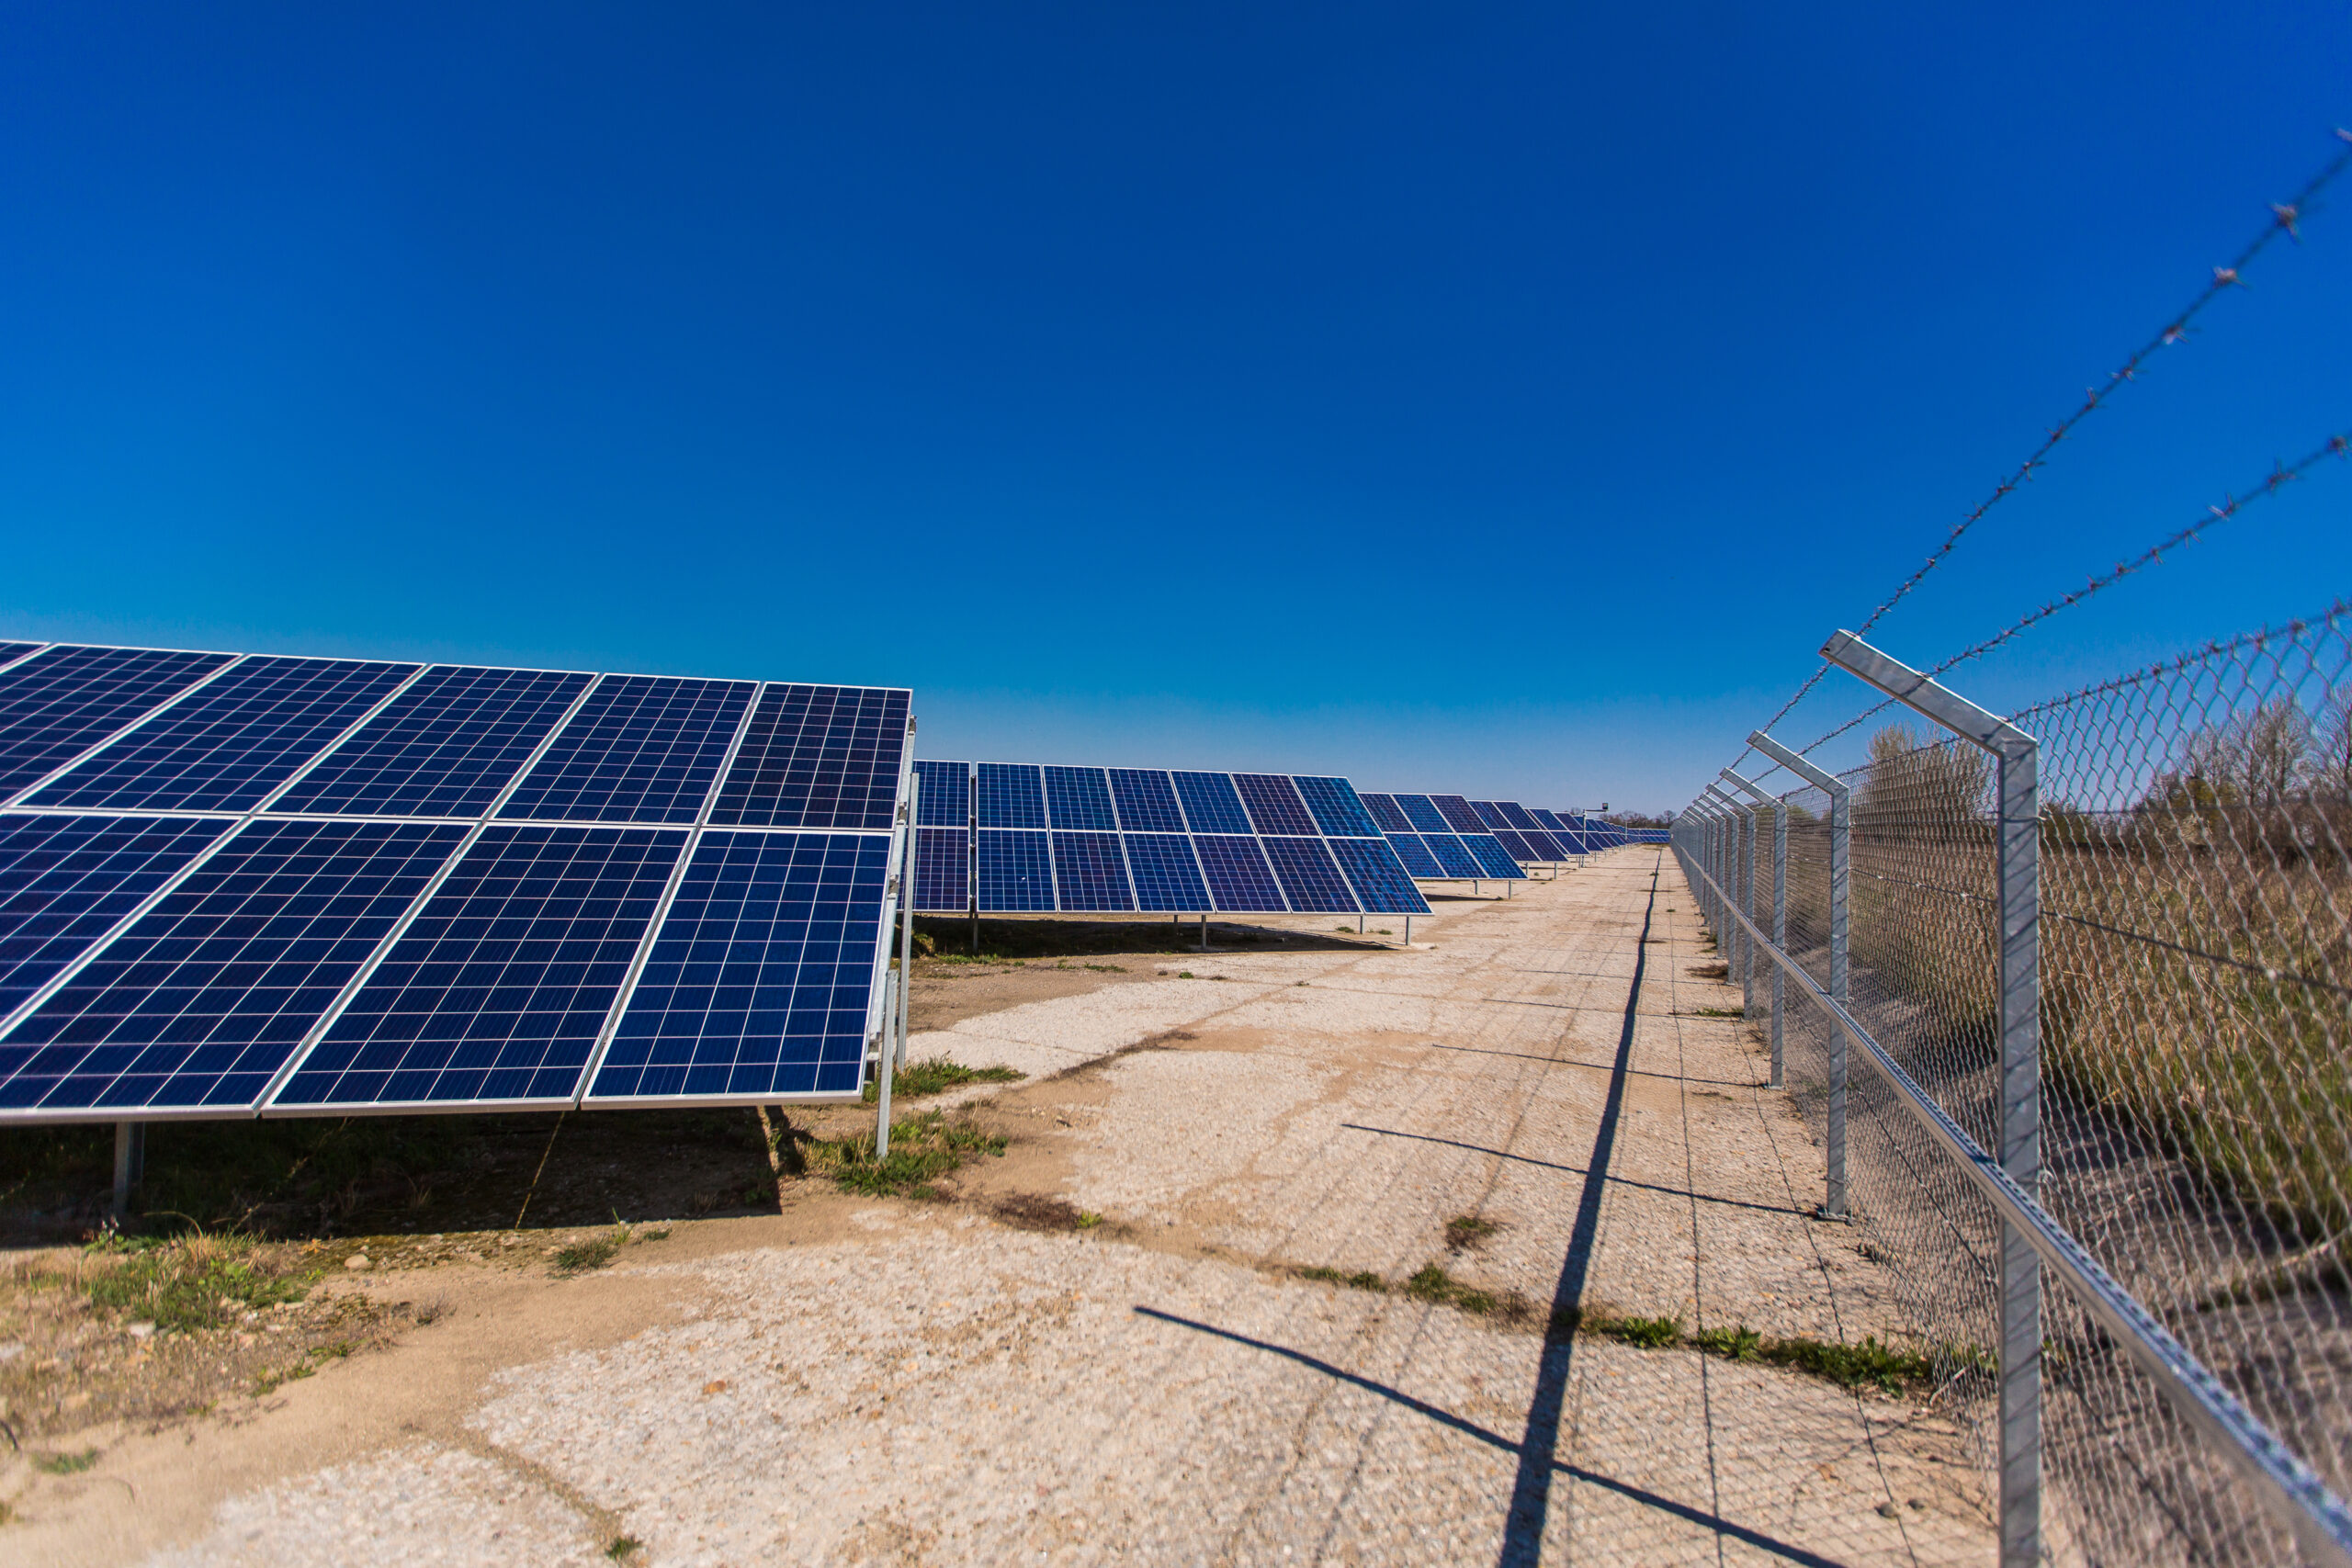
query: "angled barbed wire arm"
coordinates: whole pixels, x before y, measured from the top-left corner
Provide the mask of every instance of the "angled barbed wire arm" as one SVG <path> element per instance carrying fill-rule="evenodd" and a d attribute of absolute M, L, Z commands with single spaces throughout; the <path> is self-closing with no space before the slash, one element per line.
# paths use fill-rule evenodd
<path fill-rule="evenodd" d="M 1758 730 L 1747 737 L 1749 747 L 1826 794 L 1829 799 L 1829 996 L 1842 1006 L 1849 1003 L 1848 958 L 1850 832 L 1850 787 L 1842 780 Z M 1829 1085 L 1826 1194 L 1821 1218 L 1842 1220 L 1849 1216 L 1847 1125 L 1849 1064 L 1848 1043 L 1843 1030 L 1829 1030 Z"/>

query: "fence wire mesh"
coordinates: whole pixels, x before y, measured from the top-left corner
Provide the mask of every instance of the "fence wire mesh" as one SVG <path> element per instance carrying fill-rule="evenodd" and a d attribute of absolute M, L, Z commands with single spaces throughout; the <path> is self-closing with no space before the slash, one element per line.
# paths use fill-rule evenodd
<path fill-rule="evenodd" d="M 2352 609 L 2207 650 L 2014 716 L 2041 744 L 2041 1204 L 2338 1497 L 2352 1481 L 2352 1302 L 2345 1252 L 2352 1227 Z M 1915 721 L 1872 734 L 1866 762 L 1839 775 L 1850 790 L 1850 1011 L 1935 1102 L 1986 1150 L 1999 1151 L 1999 946 L 1993 759 Z M 2253 1564 L 2298 1561 L 2292 1539 L 2054 1277 L 2044 1270 L 2043 1550 L 2061 1562 Z M 1937 1400 L 1975 1443 L 1987 1500 L 1998 1438 L 1994 1398 L 2000 1225 L 1997 1213 L 1877 1074 L 1857 1062 L 1849 1074 L 1848 1133 L 1850 1203 L 1868 1246 L 1894 1262 L 1915 1328 L 1943 1372 Z M 1826 988 L 1831 985 L 1829 795 L 1807 785 L 1779 797 L 1788 816 L 1787 952 Z M 1677 839 L 1770 931 L 1771 809 L 1754 807 L 1729 869 L 1694 818 Z M 1783 1023 L 1788 1088 L 1816 1124 L 1826 1120 L 1832 1035 L 1827 1014 L 1791 987 Z M 1767 1030 L 1771 991 L 1759 966 L 1750 1013 Z M 1748 886 L 1748 845 L 1764 849 Z"/>

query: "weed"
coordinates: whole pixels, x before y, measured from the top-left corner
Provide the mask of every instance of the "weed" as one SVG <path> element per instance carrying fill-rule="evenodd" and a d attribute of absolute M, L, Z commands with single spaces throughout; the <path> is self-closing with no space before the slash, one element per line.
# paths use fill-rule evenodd
<path fill-rule="evenodd" d="M 1392 931 L 1386 928 L 1376 928 L 1374 934 L 1377 934 L 1385 936 L 1391 935 Z"/>
<path fill-rule="evenodd" d="M 627 1226 L 620 1226 L 611 1233 L 572 1244 L 559 1250 L 553 1257 L 553 1265 L 561 1273 L 579 1273 L 608 1265 L 630 1238 Z"/>
<path fill-rule="evenodd" d="M 1758 1358 L 1762 1340 L 1760 1334 L 1742 1324 L 1737 1328 L 1719 1328 L 1701 1330 L 1690 1337 L 1690 1341 L 1697 1348 L 1735 1360 L 1751 1360 Z"/>
<path fill-rule="evenodd" d="M 1095 1228 L 1102 1223 L 1102 1215 L 1097 1212 L 1080 1211 L 1078 1219 L 1078 1225 L 1080 1230 Z"/>
<path fill-rule="evenodd" d="M 1744 1010 L 1736 1008 L 1703 1007 L 1679 1010 L 1677 1016 L 1720 1019 L 1740 1019 L 1746 1016 Z"/>
<path fill-rule="evenodd" d="M 941 1056 L 910 1064 L 892 1075 L 893 1099 L 930 1097 L 962 1085 L 978 1082 L 1009 1082 L 1022 1080 L 1026 1075 L 1010 1067 L 1000 1066 L 973 1069 Z M 875 1103 L 878 1095 L 877 1086 L 869 1082 L 863 1096 L 866 1103 Z"/>
<path fill-rule="evenodd" d="M 65 1475 L 80 1473 L 94 1467 L 99 1457 L 99 1450 L 94 1449 L 76 1453 L 49 1453 L 31 1456 L 35 1468 L 48 1474 Z"/>
<path fill-rule="evenodd" d="M 1873 1384 L 1889 1393 L 1899 1393 L 1903 1382 L 1923 1382 L 1932 1376 L 1932 1362 L 1923 1354 L 1898 1349 L 1867 1335 L 1858 1346 L 1838 1345 L 1808 1338 L 1770 1340 L 1759 1347 L 1762 1359 L 1816 1375 L 1849 1388 Z"/>
<path fill-rule="evenodd" d="M 624 1560 L 641 1551 L 641 1544 L 635 1537 L 620 1536 L 614 1539 L 605 1548 L 605 1556 L 616 1561 Z"/>
<path fill-rule="evenodd" d="M 198 1235 L 164 1241 L 108 1235 L 85 1249 L 93 1258 L 119 1255 L 121 1262 L 92 1278 L 87 1288 L 92 1305 L 153 1322 L 159 1330 L 188 1332 L 222 1325 L 231 1315 L 301 1298 L 325 1268 L 322 1260 L 296 1269 L 285 1267 L 277 1252 L 243 1235 Z"/>
<path fill-rule="evenodd" d="M 1445 1226 L 1445 1245 L 1449 1252 L 1456 1253 L 1478 1246 L 1501 1228 L 1498 1223 L 1473 1215 L 1462 1215 L 1450 1220 Z"/>
<path fill-rule="evenodd" d="M 1195 977 L 1192 971 L 1179 971 L 1176 977 L 1188 979 Z"/>
<path fill-rule="evenodd" d="M 1343 924 L 1335 926 L 1335 931 L 1350 934 L 1354 934 Z"/>
<path fill-rule="evenodd" d="M 1683 1339 L 1683 1324 L 1679 1317 L 1610 1317 L 1588 1319 L 1587 1326 L 1598 1332 L 1629 1344 L 1649 1348 L 1670 1348 Z"/>
<path fill-rule="evenodd" d="M 1124 966 L 1100 964 L 1086 964 L 1080 966 L 1089 971 L 1123 974 L 1128 972 Z"/>
<path fill-rule="evenodd" d="M 672 1227 L 665 1225 L 644 1230 L 637 1234 L 636 1240 L 645 1243 L 655 1242 L 668 1239 L 672 1233 Z"/>
<path fill-rule="evenodd" d="M 1379 1274 L 1369 1271 L 1343 1272 L 1340 1270 L 1323 1267 L 1304 1267 L 1295 1270 L 1296 1277 L 1375 1293 L 1385 1293 L 1388 1286 Z"/>
<path fill-rule="evenodd" d="M 1035 1194 L 1012 1193 L 997 1200 L 990 1207 L 999 1219 L 1019 1229 L 1046 1232 L 1061 1232 L 1088 1228 L 1086 1216 L 1065 1200 Z"/>
<path fill-rule="evenodd" d="M 969 1158 L 982 1154 L 1002 1156 L 1009 1142 L 1003 1135 L 987 1134 L 967 1122 L 949 1122 L 935 1110 L 899 1121 L 891 1126 L 889 1156 L 878 1163 L 875 1161 L 873 1134 L 865 1132 L 845 1139 L 811 1142 L 810 1165 L 827 1172 L 845 1190 L 869 1196 L 932 1195 L 931 1182 L 957 1169 Z"/>

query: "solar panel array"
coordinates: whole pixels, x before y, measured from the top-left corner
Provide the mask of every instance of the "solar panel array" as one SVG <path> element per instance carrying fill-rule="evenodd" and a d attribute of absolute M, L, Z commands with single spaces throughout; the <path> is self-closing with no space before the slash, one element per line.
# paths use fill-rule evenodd
<path fill-rule="evenodd" d="M 878 1016 L 898 807 L 907 782 L 907 690 L 23 643 L 0 645 L 0 1120 L 152 1120 L 170 1117 L 766 1101 L 857 1097 Z"/>
<path fill-rule="evenodd" d="M 1345 778 L 921 760 L 913 907 L 928 912 L 1109 912 L 1425 914 L 1430 908 L 1377 822 Z"/>
<path fill-rule="evenodd" d="M 1520 862 L 1529 857 L 1516 852 L 1480 819 L 1466 800 L 1456 795 L 1367 793 L 1361 797 L 1388 842 L 1413 876 L 1424 880 L 1515 880 L 1526 877 Z"/>

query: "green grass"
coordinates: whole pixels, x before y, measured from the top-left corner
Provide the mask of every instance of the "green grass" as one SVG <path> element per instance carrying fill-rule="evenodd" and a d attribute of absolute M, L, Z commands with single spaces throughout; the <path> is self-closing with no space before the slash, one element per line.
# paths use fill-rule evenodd
<path fill-rule="evenodd" d="M 641 1543 L 634 1537 L 621 1536 L 614 1539 L 605 1548 L 605 1555 L 616 1561 L 625 1560 L 642 1550 Z"/>
<path fill-rule="evenodd" d="M 831 1176 L 842 1190 L 868 1196 L 929 1196 L 936 1180 L 980 1156 L 1002 1156 L 1010 1141 L 1004 1135 L 989 1134 L 967 1122 L 948 1121 L 935 1110 L 893 1122 L 888 1156 L 878 1163 L 874 1158 L 874 1136 L 866 1132 L 846 1139 L 812 1141 L 808 1149 L 809 1167 Z"/>
<path fill-rule="evenodd" d="M 1431 1262 L 1408 1278 L 1403 1288 L 1408 1295 L 1434 1303 L 1447 1305 L 1474 1315 L 1495 1317 L 1508 1323 L 1522 1322 L 1533 1316 L 1533 1307 L 1517 1292 L 1494 1292 L 1464 1284 L 1452 1278 L 1441 1266 Z"/>
<path fill-rule="evenodd" d="M 1368 1271 L 1345 1272 L 1324 1267 L 1304 1267 L 1294 1270 L 1297 1278 L 1376 1293 L 1385 1293 L 1389 1287 L 1379 1274 Z"/>
<path fill-rule="evenodd" d="M 208 1236 L 199 1235 L 161 1240 L 108 1235 L 84 1249 L 91 1258 L 119 1257 L 116 1267 L 95 1272 L 86 1288 L 93 1307 L 154 1323 L 159 1330 L 183 1333 L 220 1326 L 233 1315 L 300 1299 L 326 1269 L 323 1260 L 300 1263 L 247 1235 Z"/>
<path fill-rule="evenodd" d="M 1742 1324 L 1739 1327 L 1701 1330 L 1690 1336 L 1690 1342 L 1698 1348 L 1734 1360 L 1752 1360 L 1759 1358 L 1762 1341 L 1760 1334 Z"/>
<path fill-rule="evenodd" d="M 973 1068 L 939 1057 L 911 1063 L 892 1075 L 893 1100 L 929 1097 L 966 1084 L 1020 1081 L 1027 1075 L 1004 1066 Z M 866 1103 L 875 1103 L 878 1097 L 878 1086 L 869 1082 L 863 1095 Z"/>
<path fill-rule="evenodd" d="M 1457 1252 L 1478 1246 L 1502 1227 L 1497 1223 L 1478 1216 L 1464 1215 L 1450 1220 L 1445 1226 L 1445 1244 L 1449 1251 Z"/>
<path fill-rule="evenodd" d="M 617 1226 L 614 1231 L 561 1247 L 553 1257 L 552 1263 L 559 1271 L 569 1273 L 582 1272 L 607 1266 L 630 1239 L 628 1226 Z"/>
<path fill-rule="evenodd" d="M 1737 1008 L 1703 1007 L 1679 1010 L 1679 1016 L 1721 1019 L 1738 1019 L 1746 1017 L 1744 1010 Z"/>
<path fill-rule="evenodd" d="M 67 1475 L 84 1472 L 94 1467 L 99 1457 L 99 1450 L 93 1449 L 77 1453 L 48 1453 L 32 1455 L 32 1464 L 41 1472 L 57 1475 Z"/>

